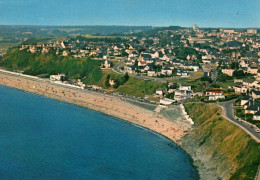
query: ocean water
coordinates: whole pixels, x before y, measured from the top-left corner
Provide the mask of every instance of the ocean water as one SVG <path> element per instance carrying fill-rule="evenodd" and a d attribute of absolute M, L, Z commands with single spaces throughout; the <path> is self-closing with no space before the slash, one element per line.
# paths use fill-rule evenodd
<path fill-rule="evenodd" d="M 189 155 L 169 140 L 151 131 L 136 126 L 119 119 L 91 110 L 30 93 L 0 85 L 0 179 L 76 179 L 85 179 L 96 180 L 111 179 L 150 179 L 189 180 L 198 179 L 198 175 L 196 169 L 192 166 Z"/>

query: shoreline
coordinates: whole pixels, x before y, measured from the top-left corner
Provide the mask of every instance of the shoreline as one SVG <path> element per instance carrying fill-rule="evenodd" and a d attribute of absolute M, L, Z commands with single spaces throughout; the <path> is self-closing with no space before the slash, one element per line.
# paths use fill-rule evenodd
<path fill-rule="evenodd" d="M 0 72 L 0 84 L 10 87 L 22 90 L 54 99 L 65 102 L 73 104 L 109 115 L 123 120 L 128 122 L 145 128 L 155 132 L 169 139 L 181 147 L 181 143 L 177 141 L 187 133 L 188 129 L 174 122 L 169 120 L 155 112 L 141 107 L 128 102 L 122 98 L 116 97 L 112 95 L 109 95 L 95 92 L 91 92 L 87 90 L 76 89 L 63 86 L 59 84 L 52 83 L 47 80 L 31 79 L 28 77 L 24 77 L 5 72 Z"/>

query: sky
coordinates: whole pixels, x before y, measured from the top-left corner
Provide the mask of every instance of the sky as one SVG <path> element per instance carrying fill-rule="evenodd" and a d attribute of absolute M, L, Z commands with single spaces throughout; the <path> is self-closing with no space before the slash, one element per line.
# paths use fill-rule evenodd
<path fill-rule="evenodd" d="M 193 23 L 196 24 L 200 27 L 232 27 L 237 28 L 260 27 L 260 0 L 0 0 L 0 24 L 3 25 L 130 25 L 143 26 L 147 25 L 152 26 L 164 26 L 177 25 L 185 27 L 191 27 Z"/>

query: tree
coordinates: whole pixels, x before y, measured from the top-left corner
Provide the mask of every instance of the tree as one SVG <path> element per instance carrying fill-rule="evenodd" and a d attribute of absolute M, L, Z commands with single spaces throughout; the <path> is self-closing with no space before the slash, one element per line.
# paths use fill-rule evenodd
<path fill-rule="evenodd" d="M 111 86 L 110 85 L 109 81 L 110 79 L 110 74 L 108 74 L 106 78 L 105 85 L 107 87 Z"/>
<path fill-rule="evenodd" d="M 125 73 L 124 77 L 124 81 L 127 82 L 129 78 L 129 77 L 128 73 Z"/>
<path fill-rule="evenodd" d="M 117 89 L 119 86 L 119 82 L 116 80 L 114 85 L 113 88 Z"/>
<path fill-rule="evenodd" d="M 231 69 L 238 69 L 239 67 L 239 63 L 234 61 L 231 63 Z"/>
<path fill-rule="evenodd" d="M 138 67 L 138 60 L 135 60 L 134 66 Z"/>
<path fill-rule="evenodd" d="M 236 70 L 233 72 L 233 76 L 236 77 L 241 77 L 245 76 L 245 72 L 244 74 L 243 70 Z"/>

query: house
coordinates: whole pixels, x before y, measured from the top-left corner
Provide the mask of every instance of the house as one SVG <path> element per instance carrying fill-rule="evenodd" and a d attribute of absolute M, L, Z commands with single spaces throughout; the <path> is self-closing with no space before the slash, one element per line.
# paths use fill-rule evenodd
<path fill-rule="evenodd" d="M 223 91 L 219 90 L 207 90 L 206 92 L 206 96 L 208 96 L 209 100 L 213 100 L 214 101 L 220 99 L 225 99 L 225 96 L 223 95 Z"/>
<path fill-rule="evenodd" d="M 260 98 L 260 91 L 254 90 L 253 89 L 252 94 L 253 99 L 257 99 Z"/>
<path fill-rule="evenodd" d="M 53 81 L 64 81 L 66 79 L 66 75 L 64 74 L 60 74 L 56 75 L 50 75 L 50 80 Z"/>
<path fill-rule="evenodd" d="M 219 99 L 225 99 L 225 96 L 223 95 L 209 95 L 209 100 L 211 101 L 215 101 Z"/>
<path fill-rule="evenodd" d="M 36 45 L 30 45 L 29 50 L 31 53 L 36 53 L 37 49 Z"/>
<path fill-rule="evenodd" d="M 247 73 L 253 74 L 257 74 L 258 72 L 258 68 L 256 67 L 248 67 L 247 69 Z"/>
<path fill-rule="evenodd" d="M 165 96 L 164 95 L 164 93 L 162 89 L 160 88 L 156 90 L 156 96 L 161 97 Z"/>
<path fill-rule="evenodd" d="M 82 88 L 80 89 L 85 89 L 86 85 L 79 79 L 78 78 L 77 84 Z"/>
<path fill-rule="evenodd" d="M 170 105 L 175 102 L 174 100 L 166 98 L 162 99 L 160 99 L 160 104 L 163 105 Z"/>
<path fill-rule="evenodd" d="M 65 49 L 62 53 L 62 56 L 68 56 L 69 54 L 70 53 L 66 50 Z"/>
<path fill-rule="evenodd" d="M 255 114 L 258 110 L 259 112 L 260 104 L 253 101 L 249 101 L 249 105 L 248 106 L 245 110 L 245 114 Z"/>
<path fill-rule="evenodd" d="M 240 105 L 243 106 L 247 103 L 248 103 L 251 98 L 251 97 L 247 95 L 248 96 L 243 97 L 241 100 Z"/>
<path fill-rule="evenodd" d="M 157 76 L 157 72 L 156 74 L 155 70 L 148 70 L 147 72 L 147 76 L 151 77 L 156 76 Z"/>
<path fill-rule="evenodd" d="M 185 100 L 189 98 L 190 96 L 191 98 L 192 91 L 184 90 L 179 90 L 181 89 L 177 90 L 176 90 L 174 95 L 174 99 L 177 101 Z"/>
<path fill-rule="evenodd" d="M 228 75 L 229 76 L 233 76 L 233 74 L 234 70 L 232 69 L 222 69 L 222 73 Z"/>
<path fill-rule="evenodd" d="M 188 77 L 188 72 L 186 70 L 182 69 L 178 69 L 177 71 L 177 75 L 183 77 Z"/>
<path fill-rule="evenodd" d="M 137 69 L 135 66 L 131 66 L 127 65 L 125 66 L 124 67 L 124 71 L 128 73 L 132 73 L 131 74 L 136 72 L 136 68 Z"/>
<path fill-rule="evenodd" d="M 109 84 L 112 86 L 116 85 L 115 84 L 115 80 L 113 79 L 109 79 Z"/>
<path fill-rule="evenodd" d="M 234 83 L 243 83 L 243 79 L 234 79 Z"/>
<path fill-rule="evenodd" d="M 175 83 L 175 85 L 171 83 L 171 84 L 168 85 L 168 93 L 172 93 L 175 92 L 176 88 L 177 90 L 177 85 Z"/>
<path fill-rule="evenodd" d="M 144 54 L 140 54 L 139 59 L 140 61 L 144 61 L 147 60 L 152 59 L 151 55 L 149 54 L 148 54 L 142 53 Z"/>
<path fill-rule="evenodd" d="M 258 110 L 253 116 L 253 120 L 258 120 L 259 122 L 260 118 L 260 111 Z"/>
<path fill-rule="evenodd" d="M 161 70 L 161 74 L 163 74 L 167 76 L 171 76 L 172 74 L 172 70 L 170 68 L 166 67 Z"/>
<path fill-rule="evenodd" d="M 206 92 L 206 96 L 217 95 L 221 96 L 222 94 L 223 96 L 223 91 L 221 90 L 207 90 Z"/>
<path fill-rule="evenodd" d="M 181 85 L 180 84 L 179 90 L 190 91 L 192 91 L 191 86 Z"/>
<path fill-rule="evenodd" d="M 234 89 L 236 94 L 246 94 L 247 92 L 247 88 L 243 86 L 233 86 L 233 90 Z"/>
<path fill-rule="evenodd" d="M 106 59 L 107 60 L 103 60 L 101 64 L 101 68 L 110 68 L 111 66 L 111 61 L 110 61 Z"/>

